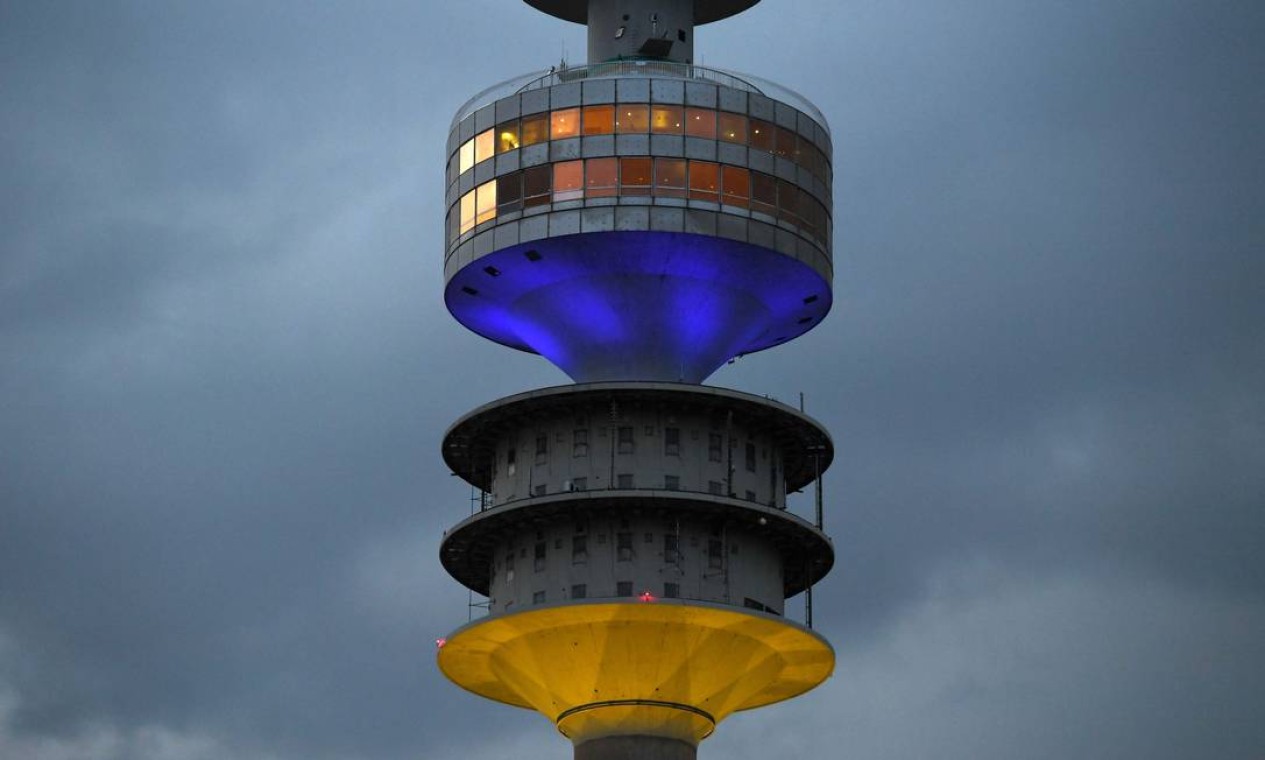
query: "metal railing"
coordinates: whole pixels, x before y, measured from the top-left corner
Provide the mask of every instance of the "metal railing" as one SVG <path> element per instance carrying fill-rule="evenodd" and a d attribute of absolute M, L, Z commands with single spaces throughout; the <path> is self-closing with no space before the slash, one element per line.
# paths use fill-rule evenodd
<path fill-rule="evenodd" d="M 459 108 L 452 122 L 454 126 L 477 110 L 499 99 L 520 93 L 552 87 L 557 85 L 594 79 L 634 77 L 655 78 L 671 78 L 706 82 L 766 96 L 790 105 L 807 114 L 829 132 L 829 127 L 821 111 L 806 98 L 787 87 L 756 77 L 697 65 L 654 60 L 624 60 L 534 72 L 517 76 L 487 88 L 475 95 Z"/>

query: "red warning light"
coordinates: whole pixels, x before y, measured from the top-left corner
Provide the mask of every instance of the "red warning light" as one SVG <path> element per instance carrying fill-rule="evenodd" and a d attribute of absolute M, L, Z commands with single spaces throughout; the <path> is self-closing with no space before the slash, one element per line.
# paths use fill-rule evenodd
<path fill-rule="evenodd" d="M 442 638 L 435 639 L 436 647 L 439 648 L 444 647 L 447 642 L 446 638 Z"/>
<path fill-rule="evenodd" d="M 647 590 L 642 593 L 639 598 L 641 602 L 652 602 L 656 601 L 656 597 L 655 597 Z"/>

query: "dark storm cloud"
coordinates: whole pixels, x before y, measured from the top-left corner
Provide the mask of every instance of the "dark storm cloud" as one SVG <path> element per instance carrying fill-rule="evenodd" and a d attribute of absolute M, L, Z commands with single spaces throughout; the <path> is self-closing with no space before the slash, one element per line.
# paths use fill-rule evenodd
<path fill-rule="evenodd" d="M 567 751 L 543 719 L 481 702 L 441 680 L 431 662 L 432 640 L 464 620 L 465 595 L 434 562 L 439 535 L 468 509 L 466 488 L 445 472 L 437 452 L 442 429 L 460 413 L 499 395 L 563 380 L 555 369 L 466 335 L 442 310 L 439 258 L 443 145 L 450 114 L 470 94 L 508 76 L 583 55 L 579 29 L 509 1 L 479 3 L 11 4 L 0 10 L 0 168 L 0 736 L 0 753 L 45 758 L 516 756 Z M 800 341 L 723 369 L 714 382 L 806 402 L 834 433 L 840 454 L 826 481 L 839 568 L 818 590 L 818 625 L 840 648 L 840 675 L 817 695 L 728 724 L 701 752 L 747 758 L 767 736 L 788 756 L 828 754 L 847 743 L 857 756 L 1188 756 L 1200 748 L 1230 758 L 1260 747 L 1258 678 L 1265 659 L 1250 632 L 1262 620 L 1261 495 L 1265 490 L 1261 272 L 1261 11 L 1253 3 L 829 3 L 766 0 L 747 14 L 699 32 L 704 61 L 787 83 L 821 105 L 835 129 L 836 308 L 829 321 Z M 1102 750 L 1053 724 L 1052 711 L 1096 730 Z M 777 719 L 812 730 L 775 732 Z"/>

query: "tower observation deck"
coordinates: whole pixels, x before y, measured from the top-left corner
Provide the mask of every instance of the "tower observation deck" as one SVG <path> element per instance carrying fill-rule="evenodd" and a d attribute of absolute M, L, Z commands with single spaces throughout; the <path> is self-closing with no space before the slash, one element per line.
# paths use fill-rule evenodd
<path fill-rule="evenodd" d="M 588 27 L 590 64 L 518 77 L 481 93 L 460 109 L 449 132 L 446 184 L 445 301 L 456 320 L 487 339 L 548 358 L 576 382 L 497 400 L 462 417 L 444 435 L 443 459 L 480 494 L 478 511 L 444 534 L 442 564 L 462 585 L 487 598 L 487 613 L 441 641 L 438 665 L 451 680 L 480 696 L 542 712 L 575 744 L 576 758 L 688 759 L 724 716 L 799 695 L 828 678 L 835 662 L 830 645 L 809 627 L 784 618 L 784 600 L 810 589 L 834 565 L 833 547 L 819 524 L 787 512 L 786 495 L 819 481 L 834 455 L 829 433 L 804 413 L 768 399 L 699 384 L 730 358 L 786 343 L 820 323 L 832 305 L 830 133 L 820 112 L 796 93 L 753 77 L 693 65 L 694 28 L 742 12 L 757 0 L 527 0 L 535 9 Z"/>

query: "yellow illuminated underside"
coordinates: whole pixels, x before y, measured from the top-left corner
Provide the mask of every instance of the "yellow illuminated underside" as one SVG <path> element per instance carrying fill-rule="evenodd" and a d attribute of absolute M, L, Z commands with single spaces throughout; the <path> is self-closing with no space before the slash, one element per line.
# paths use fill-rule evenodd
<path fill-rule="evenodd" d="M 828 643 L 812 631 L 780 618 L 722 606 L 663 600 L 652 602 L 603 602 L 557 605 L 483 619 L 458 631 L 439 649 L 438 664 L 447 677 L 469 691 L 508 704 L 535 709 L 557 723 L 559 730 L 577 743 L 610 735 L 643 734 L 665 736 L 695 743 L 710 734 L 714 725 L 735 711 L 758 707 L 793 697 L 817 686 L 833 672 L 834 654 Z"/>

